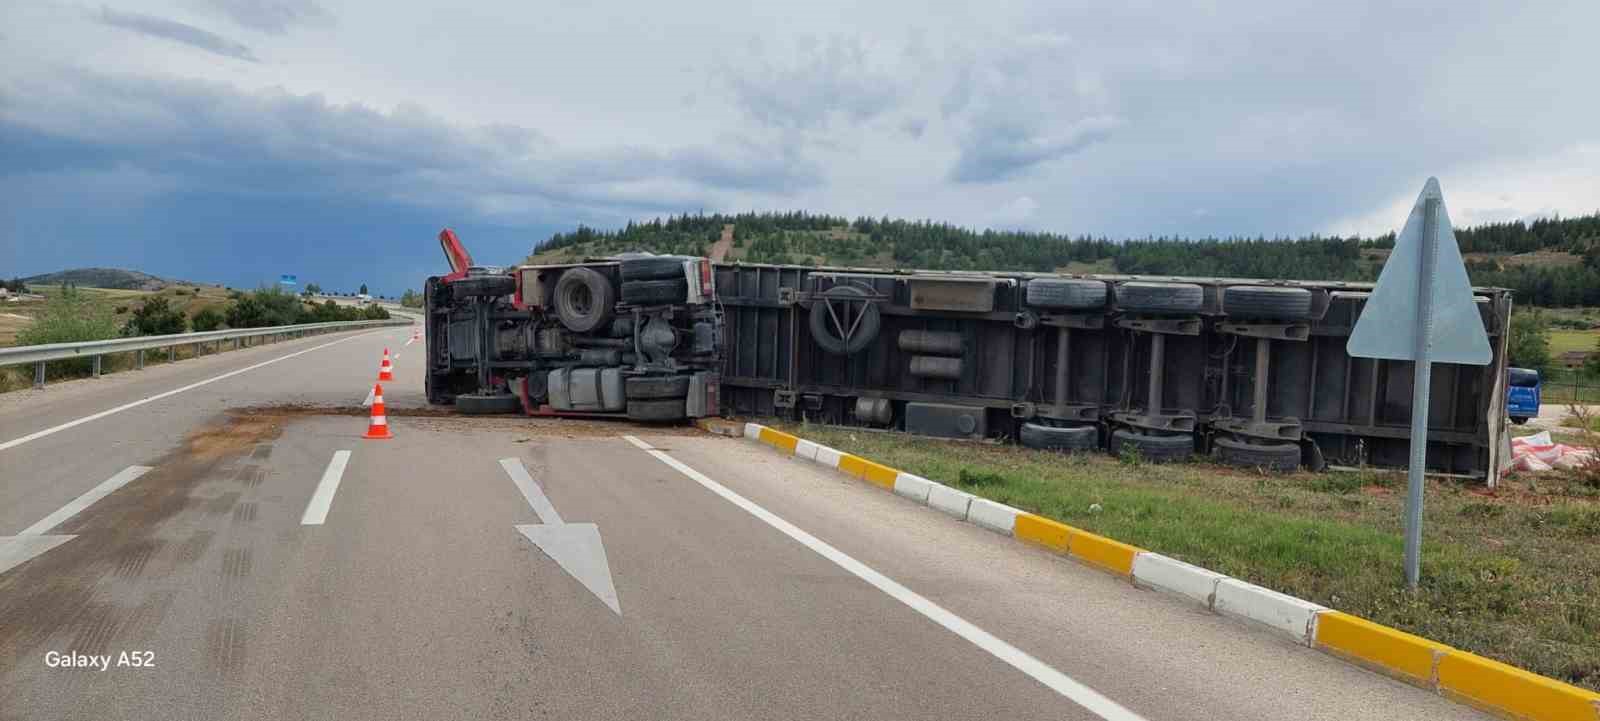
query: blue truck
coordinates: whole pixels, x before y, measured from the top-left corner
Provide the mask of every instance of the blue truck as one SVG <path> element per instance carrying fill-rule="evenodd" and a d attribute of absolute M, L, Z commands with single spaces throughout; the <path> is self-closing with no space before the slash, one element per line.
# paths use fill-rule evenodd
<path fill-rule="evenodd" d="M 1537 370 L 1512 367 L 1508 369 L 1509 377 L 1507 396 L 1507 412 L 1513 423 L 1520 425 L 1539 414 L 1541 386 L 1541 377 Z"/>

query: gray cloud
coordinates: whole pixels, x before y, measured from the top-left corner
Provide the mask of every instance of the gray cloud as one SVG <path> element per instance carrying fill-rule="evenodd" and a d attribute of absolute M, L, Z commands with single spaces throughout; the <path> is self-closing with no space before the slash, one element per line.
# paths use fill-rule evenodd
<path fill-rule="evenodd" d="M 817 130 L 823 128 L 835 117 L 854 124 L 871 119 L 891 108 L 899 101 L 903 81 L 890 73 L 871 65 L 866 46 L 861 39 L 835 36 L 822 44 L 803 44 L 791 58 L 775 60 L 768 54 L 753 52 L 743 56 L 723 74 L 736 102 L 749 116 L 766 126 L 787 129 Z"/>
<path fill-rule="evenodd" d="M 329 13 L 313 0 L 193 0 L 191 4 L 219 13 L 241 26 L 252 30 L 279 35 L 285 34 L 291 27 L 329 18 Z"/>
<path fill-rule="evenodd" d="M 793 192 L 820 183 L 820 169 L 787 147 L 731 138 L 714 146 L 690 145 L 667 149 L 625 147 L 590 150 L 562 146 L 536 130 L 512 125 L 458 126 L 411 105 L 384 112 L 357 104 L 332 104 L 319 95 L 297 95 L 278 90 L 247 94 L 227 85 L 163 78 L 113 76 L 76 72 L 0 86 L 0 137 L 16 148 L 18 158 L 51 156 L 49 169 L 87 172 L 119 167 L 178 180 L 183 187 L 248 195 L 344 196 L 382 198 L 429 207 L 463 208 L 487 216 L 521 217 L 550 212 L 620 218 L 634 212 L 664 212 L 690 205 L 711 206 L 721 195 Z"/>
<path fill-rule="evenodd" d="M 1072 154 L 1107 138 L 1120 123 L 1116 118 L 1108 116 L 1092 116 L 1073 123 L 1062 129 L 1041 133 L 1020 125 L 982 124 L 972 131 L 951 172 L 951 179 L 957 182 L 991 182 L 1014 178 L 1034 166 Z"/>
<path fill-rule="evenodd" d="M 186 45 L 221 56 L 252 62 L 259 62 L 249 47 L 206 30 L 180 22 L 164 18 L 136 13 L 125 13 L 102 6 L 98 20 L 106 25 Z"/>

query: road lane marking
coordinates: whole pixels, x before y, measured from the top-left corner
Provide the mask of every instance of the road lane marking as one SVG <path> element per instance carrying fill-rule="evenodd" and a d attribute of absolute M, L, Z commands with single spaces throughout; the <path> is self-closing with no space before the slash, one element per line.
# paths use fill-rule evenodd
<path fill-rule="evenodd" d="M 301 525 L 323 525 L 347 466 L 352 451 L 340 450 L 335 452 L 324 472 L 318 485 L 303 514 Z"/>
<path fill-rule="evenodd" d="M 39 535 L 44 534 L 101 499 L 151 470 L 148 466 L 130 466 L 119 472 L 21 532 L 17 535 Z"/>
<path fill-rule="evenodd" d="M 520 460 L 515 458 L 505 458 L 498 462 L 513 481 L 543 523 L 559 525 L 565 523 L 552 504 L 539 488 Z"/>
<path fill-rule="evenodd" d="M 620 617 L 620 604 L 598 527 L 595 523 L 565 523 L 518 458 L 505 458 L 498 462 L 523 494 L 542 524 L 518 524 L 515 528 L 614 612 Z"/>
<path fill-rule="evenodd" d="M 370 335 L 372 333 L 364 333 L 352 336 L 275 358 L 194 383 L 157 394 L 83 417 L 21 437 L 0 443 L 0 451 L 4 451 L 67 429 L 200 387 L 291 358 L 334 345 Z"/>
<path fill-rule="evenodd" d="M 1049 688 L 1107 721 L 1146 721 L 1134 712 L 949 611 L 713 480 L 662 451 L 656 449 L 634 436 L 624 435 L 627 441 L 726 500 L 869 584 Z"/>

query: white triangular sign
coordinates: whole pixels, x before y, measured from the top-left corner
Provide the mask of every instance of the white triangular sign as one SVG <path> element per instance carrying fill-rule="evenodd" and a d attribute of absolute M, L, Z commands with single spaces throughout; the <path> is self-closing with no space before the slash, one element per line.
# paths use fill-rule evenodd
<path fill-rule="evenodd" d="M 1493 356 L 1436 178 L 1429 178 L 1420 194 L 1346 345 L 1350 356 L 1415 361 L 1417 353 L 1417 310 L 1425 228 L 1435 234 L 1437 241 L 1432 283 L 1432 326 L 1428 338 L 1428 359 L 1433 362 L 1486 365 Z M 1431 199 L 1435 215 L 1430 224 L 1426 216 Z"/>

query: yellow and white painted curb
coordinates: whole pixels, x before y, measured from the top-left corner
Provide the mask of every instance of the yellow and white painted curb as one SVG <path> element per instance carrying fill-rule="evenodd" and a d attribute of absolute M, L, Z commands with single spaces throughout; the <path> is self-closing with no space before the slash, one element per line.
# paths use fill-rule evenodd
<path fill-rule="evenodd" d="M 835 469 L 985 529 L 1050 549 L 1145 588 L 1185 596 L 1213 612 L 1244 619 L 1293 641 L 1506 718 L 1533 721 L 1600 721 L 1600 694 L 1542 676 L 1284 594 L 1001 504 L 755 423 L 745 423 L 742 435 L 807 461 Z M 725 423 L 719 431 L 703 421 L 702 429 L 736 436 Z"/>

